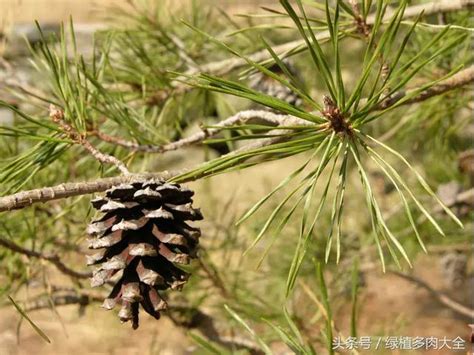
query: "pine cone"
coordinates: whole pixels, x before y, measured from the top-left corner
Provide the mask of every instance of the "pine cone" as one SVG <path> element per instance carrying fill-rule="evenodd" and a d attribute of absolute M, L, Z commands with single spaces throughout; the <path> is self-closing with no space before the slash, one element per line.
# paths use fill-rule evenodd
<path fill-rule="evenodd" d="M 298 107 L 302 105 L 302 101 L 296 93 L 276 80 L 260 72 L 253 75 L 249 85 L 253 89 L 284 101 L 291 105 Z M 298 72 L 294 66 L 287 60 L 283 61 L 289 71 L 293 76 L 298 77 Z M 268 69 L 274 73 L 283 76 L 284 74 L 280 67 L 276 63 L 270 67 Z M 270 111 L 272 109 L 266 108 Z"/>
<path fill-rule="evenodd" d="M 96 287 L 110 281 L 113 276 L 120 275 L 107 299 L 103 302 L 103 307 L 110 310 L 117 304 L 122 305 L 118 315 L 122 322 L 131 321 L 134 329 L 138 327 L 139 303 L 148 314 L 158 319 L 161 311 L 168 307 L 158 291 L 169 289 L 181 289 L 189 275 L 174 264 L 188 264 L 191 258 L 195 257 L 200 233 L 199 229 L 190 227 L 185 221 L 202 220 L 200 210 L 192 208 L 192 191 L 179 185 L 152 180 L 152 181 L 123 184 L 109 189 L 104 196 L 91 201 L 93 206 L 104 215 L 90 224 L 87 232 L 91 236 L 89 247 L 93 249 L 103 249 L 98 253 L 88 257 L 88 265 L 102 264 L 93 273 L 91 284 Z"/>

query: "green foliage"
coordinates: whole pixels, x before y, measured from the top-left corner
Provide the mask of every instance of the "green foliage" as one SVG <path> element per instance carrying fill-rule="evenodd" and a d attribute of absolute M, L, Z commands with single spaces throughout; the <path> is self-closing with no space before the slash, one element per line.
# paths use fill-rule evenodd
<path fill-rule="evenodd" d="M 47 335 L 33 322 L 19 305 L 9 296 L 8 297 L 9 301 L 10 301 L 23 318 L 25 318 L 35 331 L 45 342 L 50 343 L 52 343 L 51 342 Z"/>
<path fill-rule="evenodd" d="M 405 213 L 422 248 L 425 249 L 406 198 L 406 193 L 441 235 L 445 235 L 439 225 L 392 166 L 370 145 L 374 144 L 397 157 L 411 170 L 425 191 L 438 201 L 454 221 L 461 225 L 460 221 L 437 198 L 422 176 L 395 150 L 363 132 L 362 128 L 370 122 L 382 119 L 390 112 L 437 83 L 440 79 L 435 79 L 408 93 L 394 104 L 380 110 L 385 101 L 404 88 L 418 72 L 437 59 L 450 52 L 467 38 L 465 34 L 453 34 L 450 39 L 440 42 L 449 32 L 449 26 L 439 32 L 413 56 L 408 56 L 404 51 L 419 22 L 419 17 L 403 38 L 401 45 L 396 46 L 406 4 L 403 0 L 384 25 L 382 23 L 388 5 L 378 1 L 375 18 L 362 63 L 361 74 L 347 100 L 341 69 L 337 31 L 339 18 L 339 5 L 335 10 L 333 19 L 326 3 L 327 24 L 331 35 L 335 62 L 334 71 L 329 68 L 329 62 L 312 30 L 302 4 L 298 1 L 298 7 L 305 22 L 306 28 L 289 1 L 281 1 L 282 5 L 305 41 L 315 68 L 324 82 L 327 91 L 330 95 L 332 108 L 340 111 L 339 117 L 328 118 L 320 108 L 328 109 L 328 103 L 312 105 L 321 112 L 304 113 L 282 101 L 255 91 L 241 84 L 205 74 L 199 76 L 197 82 L 190 82 L 197 87 L 245 98 L 284 113 L 317 123 L 312 130 L 306 126 L 294 127 L 283 143 L 278 143 L 213 160 L 196 169 L 177 177 L 177 181 L 210 175 L 253 165 L 247 161 L 263 154 L 262 161 L 277 159 L 304 152 L 314 150 L 319 163 L 278 206 L 272 213 L 255 240 L 254 245 L 259 242 L 273 221 L 279 217 L 284 225 L 276 228 L 278 235 L 298 204 L 304 200 L 304 210 L 298 243 L 288 277 L 287 294 L 291 291 L 326 198 L 336 164 L 341 160 L 331 218 L 332 223 L 327 237 L 325 261 L 329 260 L 335 231 L 336 261 L 340 259 L 341 242 L 340 241 L 348 158 L 352 158 L 356 164 L 365 192 L 375 240 L 383 267 L 385 270 L 385 248 L 399 265 L 397 252 L 411 265 L 408 255 L 385 221 L 372 189 L 362 159 L 360 147 L 367 153 L 394 184 L 405 207 Z M 329 178 L 316 210 L 312 207 L 314 191 L 320 175 L 328 165 L 331 169 Z M 272 192 L 255 205 L 241 220 L 245 220 L 258 210 L 267 199 L 301 173 L 307 164 L 295 171 Z M 245 60 L 257 70 L 276 79 L 264 66 L 254 62 L 227 45 L 195 29 L 200 33 Z M 299 93 L 301 97 L 310 103 L 317 102 L 300 88 L 295 88 L 290 82 L 294 81 L 290 76 L 287 81 L 281 78 L 277 81 Z M 283 208 L 295 195 L 296 203 L 287 216 L 279 214 Z M 347 127 L 340 131 L 330 119 L 341 119 Z M 459 70 L 459 65 L 442 78 L 449 77 Z M 271 55 L 280 66 L 282 61 L 270 50 Z M 384 78 L 383 70 L 386 65 L 391 66 Z M 296 193 L 302 188 L 301 195 Z"/>

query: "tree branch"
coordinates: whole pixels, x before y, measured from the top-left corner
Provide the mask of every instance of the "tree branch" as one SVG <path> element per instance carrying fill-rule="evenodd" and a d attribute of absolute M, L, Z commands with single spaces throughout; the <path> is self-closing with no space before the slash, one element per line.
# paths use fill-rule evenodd
<path fill-rule="evenodd" d="M 166 171 L 162 172 L 137 174 L 132 174 L 109 178 L 104 178 L 89 182 L 71 183 L 66 183 L 51 187 L 48 187 L 21 192 L 0 198 L 0 212 L 27 207 L 35 203 L 61 199 L 69 197 L 88 194 L 105 191 L 113 186 L 134 181 L 141 181 L 151 179 L 169 179 L 185 172 L 186 171 L 175 171 L 171 172 Z M 460 72 L 454 76 L 419 94 L 425 99 L 441 94 L 465 84 L 472 82 L 473 70 L 471 67 Z M 246 151 L 261 147 L 270 145 L 285 139 L 285 136 L 262 138 L 228 154 L 233 155 Z M 273 118 L 278 122 L 280 127 L 299 125 L 303 123 L 300 119 L 287 115 L 278 115 L 264 111 L 267 119 Z M 169 147 L 180 146 L 198 142 L 206 137 L 205 132 L 201 132 L 177 142 L 170 143 Z M 237 122 L 239 116 L 235 115 L 227 120 Z M 275 133 L 270 130 L 269 134 L 270 136 Z M 305 122 L 306 125 L 310 125 L 310 122 Z M 225 120 L 219 124 L 224 125 Z M 281 131 L 278 133 L 282 134 L 286 132 Z M 217 132 L 212 131 L 214 135 Z M 181 182 L 190 181 L 190 179 Z M 429 94 L 425 94 L 428 90 Z"/>
<path fill-rule="evenodd" d="M 404 279 L 421 287 L 428 291 L 438 302 L 459 314 L 470 319 L 474 319 L 474 310 L 459 303 L 446 295 L 441 293 L 430 286 L 425 282 L 419 278 L 396 271 L 390 271 L 392 274 Z"/>
<path fill-rule="evenodd" d="M 40 310 L 45 309 L 50 309 L 53 303 L 54 307 L 60 306 L 64 306 L 77 304 L 81 306 L 86 306 L 93 302 L 102 302 L 108 296 L 104 294 L 103 295 L 94 293 L 81 291 L 79 292 L 76 291 L 63 294 L 55 295 L 51 295 L 51 297 L 38 297 L 26 303 L 24 310 L 27 312 Z"/>
<path fill-rule="evenodd" d="M 103 164 L 111 164 L 117 167 L 121 173 L 126 175 L 131 174 L 125 164 L 115 157 L 101 152 L 97 149 L 82 135 L 73 127 L 64 120 L 64 112 L 51 104 L 49 108 L 50 113 L 50 117 L 62 130 L 72 141 L 82 146 L 97 160 Z"/>
<path fill-rule="evenodd" d="M 440 95 L 452 90 L 456 89 L 474 82 L 474 66 L 471 66 L 444 80 L 419 94 L 413 98 L 402 103 L 404 105 L 416 103 L 423 101 L 435 96 Z M 406 92 L 400 91 L 381 103 L 376 109 L 385 109 L 395 104 L 406 96 L 417 92 L 417 89 L 413 89 Z"/>
<path fill-rule="evenodd" d="M 89 272 L 78 272 L 72 269 L 66 265 L 62 262 L 57 254 L 48 254 L 35 251 L 24 248 L 13 242 L 4 238 L 0 237 L 0 245 L 17 253 L 25 255 L 29 257 L 45 260 L 52 263 L 58 270 L 64 274 L 77 278 L 83 279 L 91 277 L 93 275 Z"/>
<path fill-rule="evenodd" d="M 161 145 L 140 145 L 134 142 L 121 139 L 117 137 L 113 137 L 98 131 L 91 132 L 91 134 L 96 136 L 104 141 L 124 147 L 134 151 L 150 153 L 163 153 L 175 150 L 197 143 L 201 142 L 206 139 L 214 136 L 219 133 L 225 128 L 236 125 L 255 121 L 259 122 L 263 122 L 271 126 L 308 126 L 313 124 L 310 122 L 290 115 L 276 114 L 268 111 L 260 110 L 248 110 L 241 111 L 230 117 L 218 123 L 211 128 L 205 128 L 198 132 L 174 142 Z"/>
<path fill-rule="evenodd" d="M 98 192 L 102 192 L 112 187 L 120 184 L 151 179 L 168 179 L 178 174 L 179 172 L 172 173 L 166 171 L 159 173 L 131 174 L 108 178 L 103 178 L 93 181 L 73 183 L 64 183 L 56 186 L 24 191 L 8 196 L 0 197 L 0 212 L 23 208 L 39 202 L 44 202 L 82 195 L 90 194 Z"/>
<path fill-rule="evenodd" d="M 426 100 L 434 96 L 440 95 L 444 93 L 461 87 L 474 82 L 474 66 L 470 66 L 470 67 L 463 70 L 449 78 L 437 84 L 421 93 L 417 96 L 405 102 L 404 104 L 411 104 Z M 410 95 L 410 92 L 406 93 Z"/>
<path fill-rule="evenodd" d="M 102 192 L 114 186 L 124 183 L 154 179 L 166 180 L 186 172 L 184 171 L 175 171 L 171 172 L 165 171 L 156 173 L 130 174 L 109 178 L 104 178 L 89 182 L 69 183 L 65 183 L 56 186 L 24 191 L 8 196 L 0 197 L 0 212 L 23 208 L 39 202 L 44 202 L 93 193 Z M 273 137 L 259 140 L 230 153 L 228 155 L 234 155 L 245 151 L 272 144 L 282 139 L 282 137 Z M 302 120 L 296 118 L 291 116 L 274 114 L 264 111 L 264 115 L 268 120 L 273 119 L 275 123 L 279 123 L 282 125 L 295 125 L 296 122 L 302 123 Z M 174 143 L 170 143 L 169 147 L 177 148 L 203 139 L 206 133 L 200 132 L 195 135 Z M 230 122 L 234 122 L 239 118 L 246 117 L 257 117 L 253 114 L 246 114 L 239 116 L 238 114 L 228 119 L 226 125 L 230 125 Z M 211 131 L 212 135 L 217 132 Z"/>
<path fill-rule="evenodd" d="M 27 207 L 38 202 L 43 202 L 92 193 L 101 192 L 119 184 L 134 181 L 140 181 L 150 179 L 169 179 L 184 172 L 164 172 L 159 173 L 131 174 L 110 178 L 99 179 L 95 181 L 78 183 L 67 183 L 56 186 L 20 192 L 9 196 L 0 197 L 0 212 Z M 203 140 L 208 137 L 216 134 L 223 128 L 252 119 L 261 119 L 268 123 L 281 126 L 308 125 L 313 124 L 289 115 L 280 115 L 265 111 L 243 111 L 217 124 L 218 127 L 202 131 L 181 140 L 156 148 L 162 151 L 174 150 Z M 406 102 L 411 103 L 418 102 L 460 87 L 474 81 L 474 65 L 422 92 L 416 97 Z M 285 137 L 271 137 L 258 140 L 230 153 L 232 155 L 281 141 Z M 387 107 L 394 104 L 399 100 L 389 102 Z M 269 135 L 273 134 L 272 130 Z"/>
<path fill-rule="evenodd" d="M 96 131 L 90 133 L 107 142 L 127 148 L 133 151 L 152 153 L 163 153 L 179 149 L 194 144 L 198 143 L 221 132 L 223 128 L 239 124 L 243 124 L 253 120 L 262 121 L 273 126 L 311 126 L 311 122 L 288 115 L 276 114 L 268 111 L 258 110 L 242 111 L 216 124 L 213 128 L 205 129 L 190 136 L 170 143 L 158 146 L 152 145 L 140 145 L 134 142 L 124 140 L 118 137 L 113 137 L 103 133 Z M 445 80 L 422 92 L 417 96 L 403 103 L 403 105 L 417 103 L 474 82 L 474 65 L 459 72 L 450 78 Z M 382 102 L 376 109 L 385 109 L 395 104 L 405 96 L 417 91 L 417 89 L 413 89 L 407 92 L 402 91 L 393 95 L 392 97 Z"/>

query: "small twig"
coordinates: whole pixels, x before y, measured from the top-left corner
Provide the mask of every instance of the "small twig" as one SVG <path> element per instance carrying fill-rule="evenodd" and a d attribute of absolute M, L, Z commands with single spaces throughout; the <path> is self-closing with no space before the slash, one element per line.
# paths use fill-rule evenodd
<path fill-rule="evenodd" d="M 0 197 L 0 212 L 24 208 L 33 204 L 93 193 L 102 192 L 114 186 L 124 183 L 154 179 L 167 180 L 184 173 L 190 169 L 179 171 L 174 171 L 170 172 L 166 171 L 153 173 L 129 174 L 115 177 L 98 179 L 93 181 L 74 183 L 65 183 L 55 186 L 24 191 L 14 194 L 8 196 Z M 264 138 L 229 153 L 227 156 L 230 156 L 261 147 L 268 146 L 286 138 L 284 137 L 272 137 L 270 138 Z M 281 121 L 283 125 L 289 123 L 294 124 L 292 116 L 288 116 L 288 120 Z M 187 179 L 180 180 L 180 182 L 185 182 L 197 179 L 197 177 L 191 177 Z M 271 135 L 273 131 L 268 132 Z"/>
<path fill-rule="evenodd" d="M 199 65 L 190 57 L 188 55 L 186 51 L 186 47 L 184 43 L 183 43 L 181 39 L 173 34 L 168 34 L 168 37 L 175 46 L 177 48 L 179 57 L 181 58 L 183 62 L 187 64 L 189 68 L 199 69 Z"/>
<path fill-rule="evenodd" d="M 103 141 L 121 146 L 129 149 L 135 151 L 150 153 L 163 153 L 175 150 L 201 142 L 206 139 L 214 136 L 227 127 L 246 123 L 251 121 L 264 122 L 271 126 L 308 126 L 313 124 L 310 122 L 290 115 L 276 114 L 268 111 L 260 110 L 246 110 L 238 113 L 216 124 L 211 128 L 205 128 L 187 137 L 174 142 L 161 145 L 140 145 L 134 142 L 125 140 L 121 138 L 111 136 L 97 131 L 93 131 L 89 134 L 96 136 Z"/>
<path fill-rule="evenodd" d="M 212 283 L 215 288 L 220 292 L 222 297 L 226 299 L 228 299 L 230 296 L 229 292 L 226 287 L 225 284 L 221 278 L 214 270 L 210 270 L 210 269 L 202 259 L 203 258 L 199 258 L 198 260 L 200 267 L 201 268 Z"/>
<path fill-rule="evenodd" d="M 72 277 L 77 278 L 83 279 L 91 277 L 93 275 L 89 272 L 78 272 L 74 270 L 67 266 L 62 262 L 57 254 L 48 254 L 35 251 L 24 248 L 11 241 L 4 238 L 0 237 L 0 245 L 17 253 L 23 254 L 29 257 L 41 259 L 50 262 L 61 272 Z"/>
<path fill-rule="evenodd" d="M 361 15 L 360 8 L 359 4 L 357 0 L 350 0 L 350 4 L 354 13 L 355 17 L 354 19 L 358 32 L 365 36 L 367 39 L 370 35 L 370 27 L 367 23 L 363 16 Z"/>
<path fill-rule="evenodd" d="M 224 336 L 220 334 L 216 325 L 213 317 L 205 313 L 198 308 L 190 307 L 186 305 L 182 306 L 171 306 L 167 312 L 163 314 L 168 316 L 175 326 L 181 327 L 187 329 L 198 329 L 204 337 L 230 350 L 241 349 L 246 349 L 252 354 L 259 355 L 264 354 L 254 342 L 245 338 L 233 336 Z M 184 320 L 177 316 L 180 313 L 190 314 Z"/>
<path fill-rule="evenodd" d="M 457 73 L 451 77 L 442 81 L 428 89 L 420 93 L 411 99 L 401 103 L 404 105 L 412 104 L 421 102 L 435 96 L 443 94 L 447 92 L 464 86 L 474 82 L 474 66 L 471 66 Z M 406 92 L 402 91 L 396 93 L 391 97 L 381 103 L 376 109 L 385 109 L 395 104 L 406 96 L 416 92 L 419 89 L 413 89 Z"/>
<path fill-rule="evenodd" d="M 127 175 L 131 173 L 122 161 L 110 155 L 103 153 L 98 150 L 81 134 L 73 127 L 64 120 L 64 112 L 52 104 L 49 106 L 50 117 L 62 130 L 66 136 L 76 143 L 82 146 L 97 160 L 103 164 L 111 164 L 115 166 L 120 170 L 122 174 Z"/>
<path fill-rule="evenodd" d="M 88 137 L 89 136 L 94 136 L 103 141 L 107 143 L 108 143 L 120 146 L 136 151 L 141 151 L 137 148 L 140 146 L 137 142 L 129 141 L 120 137 L 110 135 L 105 133 L 98 130 L 92 130 L 87 132 Z"/>
<path fill-rule="evenodd" d="M 437 84 L 421 93 L 415 97 L 405 102 L 404 104 L 411 104 L 423 101 L 435 96 L 443 94 L 448 91 L 456 89 L 474 82 L 474 66 L 470 66 L 470 67 L 463 70 L 449 78 Z M 411 93 L 413 91 L 408 91 L 407 95 Z"/>
<path fill-rule="evenodd" d="M 390 271 L 390 273 L 404 279 L 421 287 L 428 291 L 435 299 L 443 305 L 457 313 L 470 319 L 474 319 L 474 310 L 470 309 L 470 308 L 463 305 L 444 294 L 434 289 L 425 282 L 419 278 L 396 271 Z"/>
<path fill-rule="evenodd" d="M 26 303 L 24 310 L 28 312 L 40 310 L 45 309 L 49 309 L 52 307 L 72 305 L 76 304 L 82 306 L 86 306 L 94 302 L 100 303 L 108 296 L 95 293 L 83 291 L 79 292 L 71 292 L 59 295 L 55 294 L 48 297 L 40 296 Z"/>

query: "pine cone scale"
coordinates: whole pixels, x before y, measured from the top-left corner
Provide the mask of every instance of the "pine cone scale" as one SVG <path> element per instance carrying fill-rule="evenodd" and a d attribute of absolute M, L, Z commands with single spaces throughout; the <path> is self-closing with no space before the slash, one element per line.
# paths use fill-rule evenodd
<path fill-rule="evenodd" d="M 197 221 L 203 218 L 200 210 L 192 207 L 193 192 L 176 184 L 166 183 L 159 180 L 120 185 L 109 189 L 104 196 L 93 200 L 91 205 L 104 214 L 91 223 L 87 230 L 89 237 L 89 248 L 102 250 L 97 253 L 87 257 L 87 265 L 100 265 L 93 273 L 91 281 L 92 286 L 100 286 L 118 278 L 108 298 L 104 300 L 103 307 L 109 310 L 121 305 L 118 315 L 122 322 L 131 321 L 134 330 L 138 327 L 139 303 L 148 314 L 158 319 L 162 310 L 166 309 L 167 305 L 159 292 L 167 289 L 180 290 L 187 281 L 189 274 L 179 268 L 179 264 L 189 264 L 191 259 L 196 256 L 196 251 L 201 233 L 199 229 L 189 226 L 185 221 Z"/>

